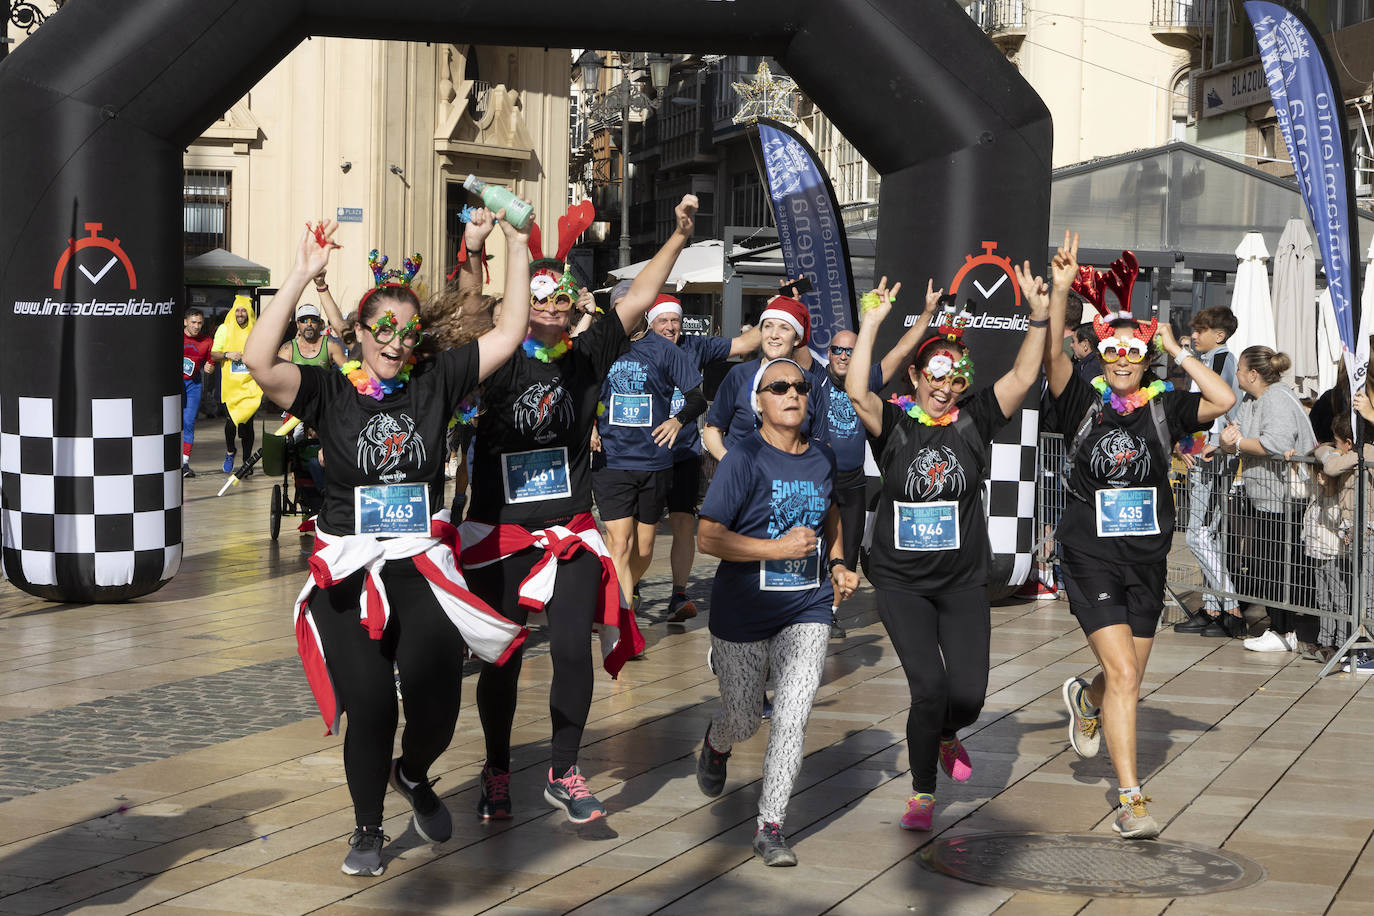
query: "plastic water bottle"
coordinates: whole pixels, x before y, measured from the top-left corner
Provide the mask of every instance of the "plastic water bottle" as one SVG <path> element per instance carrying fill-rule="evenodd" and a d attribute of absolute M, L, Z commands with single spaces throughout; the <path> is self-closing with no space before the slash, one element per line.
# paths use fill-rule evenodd
<path fill-rule="evenodd" d="M 481 198 L 486 208 L 496 214 L 504 208 L 506 220 L 518 231 L 526 228 L 532 213 L 532 205 L 520 199 L 511 191 L 503 187 L 490 185 L 470 173 L 464 181 L 463 186 L 468 190 Z"/>

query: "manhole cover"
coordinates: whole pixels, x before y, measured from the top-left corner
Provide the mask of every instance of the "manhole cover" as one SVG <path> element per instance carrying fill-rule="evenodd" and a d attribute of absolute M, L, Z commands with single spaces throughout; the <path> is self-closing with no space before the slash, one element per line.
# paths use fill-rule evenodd
<path fill-rule="evenodd" d="M 1129 841 L 1098 835 L 1022 834 L 1004 833 L 967 836 L 936 842 L 923 851 L 920 858 L 925 868 L 974 883 L 1051 893 L 1103 897 L 1172 897 L 1198 895 L 1243 888 L 1264 879 L 1265 872 L 1258 863 L 1230 852 L 1192 844 L 1158 841 Z"/>

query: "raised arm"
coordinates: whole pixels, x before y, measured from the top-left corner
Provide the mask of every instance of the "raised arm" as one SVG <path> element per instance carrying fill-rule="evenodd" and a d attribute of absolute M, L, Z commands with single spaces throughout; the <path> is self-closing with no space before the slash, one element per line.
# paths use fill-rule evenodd
<path fill-rule="evenodd" d="M 694 215 L 698 207 L 698 198 L 688 193 L 675 208 L 676 230 L 635 278 L 629 291 L 615 308 L 627 335 L 633 332 L 640 320 L 652 305 L 672 269 L 680 252 L 690 241 L 694 228 Z"/>
<path fill-rule="evenodd" d="M 483 206 L 469 211 L 469 220 L 464 228 L 463 240 L 466 256 L 459 268 L 458 284 L 460 292 L 465 290 L 480 291 L 484 285 L 485 275 L 485 243 L 495 226 L 495 215 Z M 528 257 L 523 252 L 522 257 Z"/>
<path fill-rule="evenodd" d="M 507 265 L 505 290 L 500 317 L 495 326 L 477 339 L 479 350 L 479 379 L 485 379 L 500 366 L 507 362 L 523 342 L 528 331 L 530 300 L 530 263 L 528 257 L 528 230 L 516 230 L 507 220 L 501 219 L 500 224 L 507 241 Z M 504 210 L 497 217 L 504 217 Z"/>
<path fill-rule="evenodd" d="M 580 292 L 576 307 L 579 317 L 569 332 L 570 337 L 575 338 L 588 329 L 592 324 L 596 309 L 594 294 L 588 289 L 584 288 Z"/>
<path fill-rule="evenodd" d="M 761 329 L 755 326 L 731 339 L 731 346 L 728 358 L 733 359 L 740 358 L 756 351 L 761 346 Z"/>
<path fill-rule="evenodd" d="M 1048 311 L 1049 288 L 1042 277 L 1032 275 L 1029 260 L 1014 267 L 1015 275 L 1029 309 L 1029 327 L 1010 370 L 993 385 L 1003 416 L 1009 418 L 1020 407 L 1032 385 L 1038 380 L 1046 346 L 1045 337 L 1049 329 Z"/>
<path fill-rule="evenodd" d="M 933 281 L 928 281 L 925 310 L 881 360 L 880 369 L 884 386 L 888 384 L 896 373 L 904 367 L 923 338 L 926 334 L 943 290 L 933 290 Z M 891 295 L 895 303 L 895 290 Z"/>
<path fill-rule="evenodd" d="M 864 311 L 845 383 L 845 389 L 859 418 L 870 435 L 881 434 L 883 409 L 880 395 L 869 388 L 872 360 L 872 353 L 878 329 L 891 311 L 892 301 L 901 287 L 900 281 L 889 291 L 886 286 L 887 279 L 884 275 L 873 294 L 877 297 L 879 303 Z M 925 310 L 915 324 L 923 335 L 943 290 L 933 291 L 933 281 L 928 281 Z"/>
<path fill-rule="evenodd" d="M 1202 398 L 1198 406 L 1198 421 L 1210 423 L 1231 409 L 1235 402 L 1235 395 L 1229 384 L 1217 373 L 1207 366 L 1189 350 L 1182 347 L 1175 339 L 1171 325 L 1160 324 L 1158 336 L 1163 349 L 1175 362 L 1197 385 Z"/>
<path fill-rule="evenodd" d="M 1051 287 L 1049 299 L 1049 322 L 1048 333 L 1044 342 L 1043 363 L 1050 394 L 1056 398 L 1061 395 L 1073 372 L 1072 362 L 1063 349 L 1062 342 L 1064 334 L 1066 310 L 1069 292 L 1078 270 L 1077 255 L 1079 244 L 1079 235 L 1066 230 L 1063 243 L 1051 262 Z"/>
<path fill-rule="evenodd" d="M 340 339 L 344 338 L 347 326 L 340 309 L 330 290 L 326 280 L 326 272 L 322 271 L 313 278 L 315 291 L 319 299 L 325 320 L 330 330 Z"/>
<path fill-rule="evenodd" d="M 254 325 L 244 345 L 243 362 L 266 396 L 278 405 L 287 406 L 295 401 L 300 382 L 300 369 L 292 363 L 278 358 L 277 349 L 291 322 L 298 302 L 307 284 L 326 269 L 334 244 L 331 239 L 339 224 L 333 221 L 322 221 L 320 233 L 308 229 L 299 243 L 295 264 L 275 296 L 269 302 Z"/>

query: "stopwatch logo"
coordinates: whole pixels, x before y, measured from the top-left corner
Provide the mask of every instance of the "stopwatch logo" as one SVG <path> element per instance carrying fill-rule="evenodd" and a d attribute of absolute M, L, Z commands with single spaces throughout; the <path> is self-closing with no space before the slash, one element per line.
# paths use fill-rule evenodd
<path fill-rule="evenodd" d="M 981 243 L 985 253 L 977 256 L 966 255 L 965 262 L 954 276 L 949 287 L 949 294 L 952 298 L 957 294 L 963 281 L 974 271 L 983 268 L 979 273 L 987 276 L 974 277 L 971 282 L 984 300 L 990 300 L 993 294 L 1005 283 L 1009 283 L 1014 294 L 1016 307 L 1021 305 L 1021 292 L 1013 271 L 1010 258 L 995 255 L 998 243 L 994 241 L 985 241 Z"/>
<path fill-rule="evenodd" d="M 98 254 L 94 257 L 89 256 L 79 259 L 76 267 L 91 285 L 98 285 L 118 262 L 123 268 L 128 281 L 128 288 L 132 291 L 137 289 L 136 273 L 130 259 L 121 246 L 119 238 L 107 239 L 99 236 L 104 224 L 96 222 L 87 222 L 84 227 L 89 232 L 89 236 L 78 239 L 74 237 L 69 239 L 67 246 L 57 263 L 53 277 L 53 290 L 63 289 L 63 280 L 70 264 L 78 253 L 86 249 L 101 249 L 108 253 L 106 261 Z"/>

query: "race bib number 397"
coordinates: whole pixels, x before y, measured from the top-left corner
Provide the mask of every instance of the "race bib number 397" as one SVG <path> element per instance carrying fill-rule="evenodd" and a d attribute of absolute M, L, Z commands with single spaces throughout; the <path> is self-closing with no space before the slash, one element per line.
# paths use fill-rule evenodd
<path fill-rule="evenodd" d="M 817 588 L 820 583 L 820 544 L 816 552 L 805 558 L 761 561 L 759 585 L 761 591 L 799 591 Z"/>

